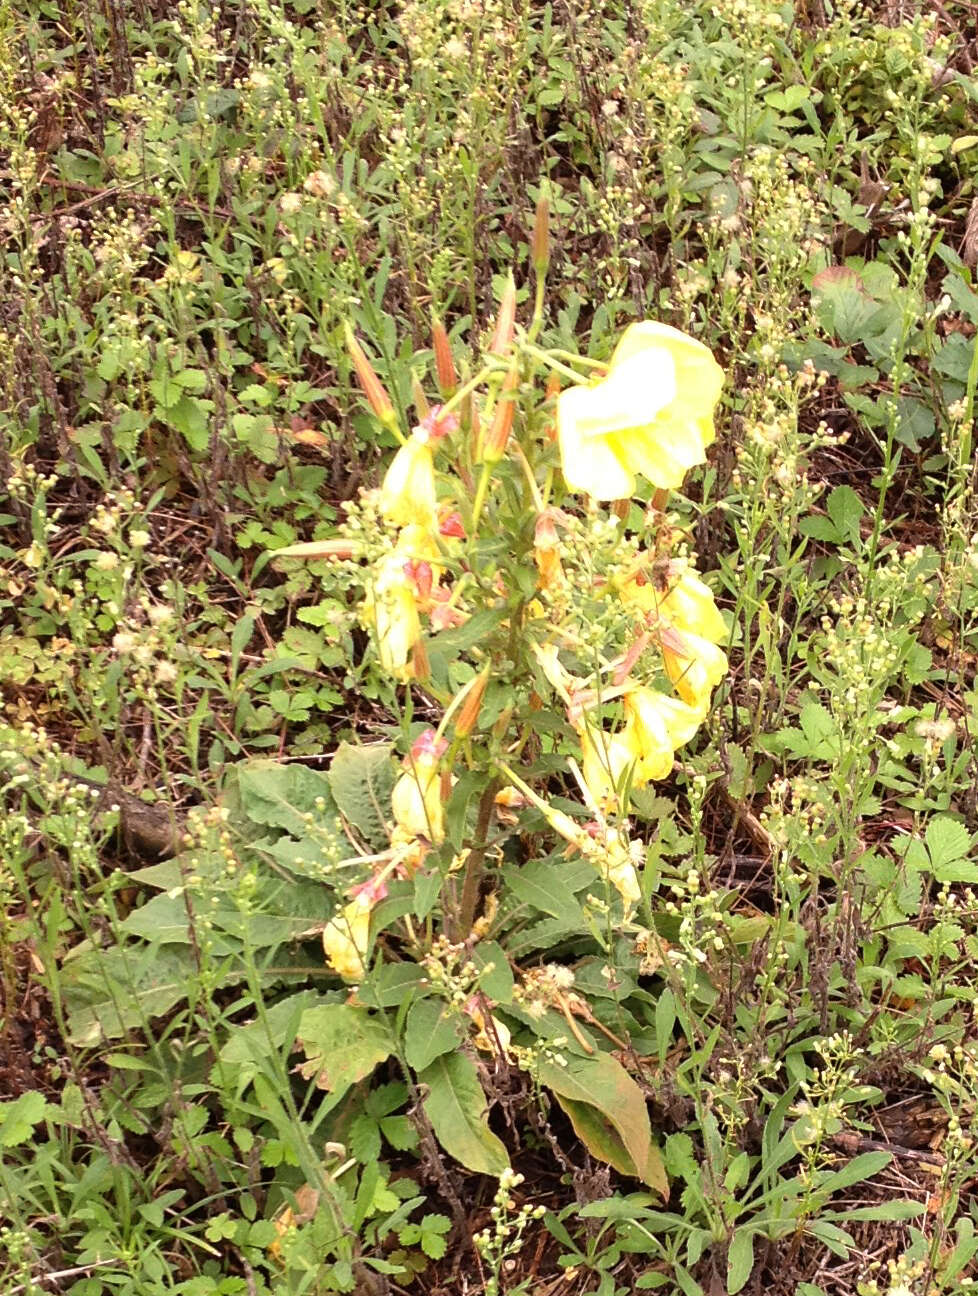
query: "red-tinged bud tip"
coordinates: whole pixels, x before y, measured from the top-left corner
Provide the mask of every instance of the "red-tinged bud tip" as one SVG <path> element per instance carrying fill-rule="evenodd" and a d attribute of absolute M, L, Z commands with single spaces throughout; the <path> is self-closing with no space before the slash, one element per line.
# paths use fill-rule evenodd
<path fill-rule="evenodd" d="M 447 749 L 449 744 L 445 738 L 438 736 L 434 729 L 429 728 L 423 731 L 412 744 L 410 754 L 413 761 L 425 760 L 430 761 L 438 761 Z"/>
<path fill-rule="evenodd" d="M 456 511 L 452 511 L 441 517 L 439 524 L 439 532 L 442 536 L 454 538 L 465 538 L 465 530 L 461 515 Z"/>
<path fill-rule="evenodd" d="M 345 326 L 346 345 L 359 382 L 370 405 L 377 417 L 385 422 L 392 422 L 395 416 L 391 400 L 349 325 Z"/>
<path fill-rule="evenodd" d="M 388 888 L 386 882 L 383 878 L 372 878 L 360 884 L 353 886 L 348 893 L 353 900 L 364 895 L 372 906 L 388 896 Z"/>
<path fill-rule="evenodd" d="M 459 428 L 459 417 L 452 412 L 442 415 L 442 405 L 436 405 L 431 408 L 422 420 L 419 426 L 427 435 L 429 443 L 437 442 L 446 436 L 454 434 Z"/>

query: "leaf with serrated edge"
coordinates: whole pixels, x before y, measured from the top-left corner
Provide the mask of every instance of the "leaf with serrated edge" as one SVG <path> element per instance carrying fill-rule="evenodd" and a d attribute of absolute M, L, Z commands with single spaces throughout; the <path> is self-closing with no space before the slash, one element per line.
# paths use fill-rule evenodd
<path fill-rule="evenodd" d="M 391 816 L 391 795 L 397 771 L 387 744 L 356 745 L 342 743 L 333 756 L 327 777 L 336 804 L 345 819 L 353 826 L 372 849 L 381 850 L 388 842 L 387 824 Z"/>
<path fill-rule="evenodd" d="M 300 1019 L 297 1041 L 308 1059 L 298 1069 L 305 1079 L 314 1078 L 318 1087 L 336 1093 L 342 1092 L 368 1075 L 393 1052 L 394 1042 L 384 1021 L 365 1010 L 349 1004 L 327 1004 L 304 1011 Z"/>

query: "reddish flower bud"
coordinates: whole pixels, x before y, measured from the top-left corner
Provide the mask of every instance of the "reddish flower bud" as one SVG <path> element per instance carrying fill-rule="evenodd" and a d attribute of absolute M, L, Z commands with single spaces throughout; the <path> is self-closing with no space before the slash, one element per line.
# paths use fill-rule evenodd
<path fill-rule="evenodd" d="M 437 380 L 440 392 L 446 398 L 452 395 L 457 387 L 457 378 L 449 339 L 446 331 L 439 317 L 432 315 L 432 338 Z"/>
<path fill-rule="evenodd" d="M 539 278 L 544 275 L 549 264 L 550 256 L 549 223 L 550 206 L 549 199 L 549 186 L 545 180 L 541 186 L 536 208 L 534 228 L 531 246 L 531 257 L 535 272 Z"/>
<path fill-rule="evenodd" d="M 358 379 L 370 405 L 377 417 L 386 423 L 393 424 L 395 420 L 393 405 L 386 391 L 369 361 L 360 344 L 347 323 L 345 327 L 346 345 Z"/>
<path fill-rule="evenodd" d="M 511 345 L 514 332 L 516 301 L 516 288 L 512 273 L 510 273 L 500 304 L 494 333 L 489 349 L 489 354 L 504 355 Z"/>
<path fill-rule="evenodd" d="M 439 533 L 443 536 L 453 538 L 465 538 L 465 530 L 460 513 L 454 510 L 441 516 L 439 524 Z"/>
<path fill-rule="evenodd" d="M 482 454 L 483 460 L 490 463 L 498 462 L 504 455 L 513 424 L 516 406 L 515 396 L 519 383 L 519 371 L 517 363 L 513 361 L 500 387 L 498 402 L 492 423 L 486 436 Z"/>
<path fill-rule="evenodd" d="M 458 737 L 467 737 L 475 728 L 490 674 L 490 669 L 488 666 L 467 686 L 468 690 L 456 716 L 455 725 L 455 732 Z"/>

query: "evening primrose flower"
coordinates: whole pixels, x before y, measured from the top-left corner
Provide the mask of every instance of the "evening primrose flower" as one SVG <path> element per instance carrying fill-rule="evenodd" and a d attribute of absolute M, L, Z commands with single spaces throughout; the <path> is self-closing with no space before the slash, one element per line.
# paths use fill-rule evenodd
<path fill-rule="evenodd" d="M 638 580 L 629 580 L 621 590 L 621 598 L 626 605 L 633 605 L 666 621 L 681 633 L 694 633 L 717 644 L 729 638 L 726 625 L 715 603 L 713 593 L 689 564 L 681 560 L 671 560 L 649 578 L 641 574 Z"/>
<path fill-rule="evenodd" d="M 568 485 L 601 500 L 627 498 L 633 494 L 638 473 L 659 489 L 677 489 L 690 468 L 705 461 L 705 450 L 715 437 L 713 413 L 723 382 L 723 372 L 706 346 L 671 326 L 646 320 L 627 328 L 612 356 L 607 377 L 592 385 L 583 384 L 566 389 L 557 398 L 557 427 L 563 473 Z"/>
<path fill-rule="evenodd" d="M 323 931 L 323 944 L 325 956 L 331 968 L 347 981 L 360 981 L 365 974 L 366 966 L 365 961 L 369 940 L 370 915 L 375 902 L 375 896 L 366 888 L 358 894 L 332 918 Z"/>
<path fill-rule="evenodd" d="M 392 811 L 397 827 L 412 837 L 423 837 L 435 845 L 441 844 L 445 837 L 444 812 L 441 788 L 440 760 L 448 746 L 447 741 L 428 728 L 412 744 L 405 771 L 398 780 L 392 791 Z"/>
<path fill-rule="evenodd" d="M 381 514 L 388 523 L 399 526 L 413 524 L 420 525 L 430 530 L 437 530 L 438 523 L 434 464 L 429 432 L 420 425 L 399 449 L 389 467 L 380 489 L 379 504 Z"/>
<path fill-rule="evenodd" d="M 665 671 L 682 701 L 695 710 L 705 713 L 713 688 L 721 682 L 729 669 L 726 654 L 709 640 L 691 632 L 678 633 L 670 630 L 662 634 L 660 641 Z"/>
<path fill-rule="evenodd" d="M 409 574 L 404 556 L 395 552 L 382 562 L 363 605 L 363 615 L 368 624 L 372 624 L 376 634 L 379 659 L 383 668 L 398 678 L 404 677 L 413 648 L 422 635 L 415 585 Z"/>
<path fill-rule="evenodd" d="M 617 792 L 631 772 L 634 786 L 637 760 L 636 750 L 624 734 L 611 734 L 585 723 L 577 730 L 581 746 L 581 772 L 585 785 L 595 804 L 601 811 L 609 811 L 616 807 L 618 799 Z"/>
<path fill-rule="evenodd" d="M 644 782 L 666 778 L 672 771 L 675 750 L 691 740 L 703 719 L 703 712 L 684 702 L 644 687 L 639 687 L 625 694 L 623 704 L 626 722 L 621 736 L 635 756 L 636 765 L 636 781 Z"/>

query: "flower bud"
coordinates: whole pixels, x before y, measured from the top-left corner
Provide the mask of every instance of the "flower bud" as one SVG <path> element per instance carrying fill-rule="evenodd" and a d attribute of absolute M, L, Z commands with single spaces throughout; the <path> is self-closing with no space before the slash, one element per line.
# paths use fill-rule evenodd
<path fill-rule="evenodd" d="M 534 227 L 531 246 L 531 257 L 534 269 L 538 277 L 544 276 L 548 267 L 550 258 L 549 219 L 550 212 L 549 185 L 545 179 L 541 186 L 536 208 Z"/>
<path fill-rule="evenodd" d="M 387 425 L 394 426 L 396 420 L 392 403 L 389 397 L 350 326 L 346 323 L 345 328 L 346 345 L 358 379 L 370 405 L 377 417 Z"/>
<path fill-rule="evenodd" d="M 489 348 L 489 354 L 504 355 L 511 345 L 514 332 L 516 301 L 516 288 L 512 273 L 510 273 L 501 300 L 494 333 Z"/>
<path fill-rule="evenodd" d="M 436 370 L 437 382 L 441 393 L 444 398 L 451 396 L 457 388 L 457 378 L 449 339 L 443 324 L 437 316 L 432 315 L 432 339 Z"/>
<path fill-rule="evenodd" d="M 429 415 L 430 411 L 430 407 L 419 379 L 415 373 L 412 373 L 412 397 L 415 408 L 421 420 L 425 420 Z"/>
<path fill-rule="evenodd" d="M 467 691 L 456 717 L 455 724 L 455 732 L 458 737 L 463 738 L 468 736 L 475 728 L 490 674 L 490 669 L 487 665 L 466 687 Z"/>
<path fill-rule="evenodd" d="M 489 463 L 497 463 L 504 455 L 513 424 L 516 404 L 515 394 L 519 383 L 519 372 L 518 363 L 514 360 L 504 378 L 500 388 L 498 401 L 493 420 L 486 437 L 482 452 L 482 460 Z"/>

